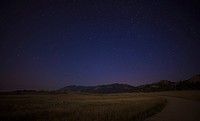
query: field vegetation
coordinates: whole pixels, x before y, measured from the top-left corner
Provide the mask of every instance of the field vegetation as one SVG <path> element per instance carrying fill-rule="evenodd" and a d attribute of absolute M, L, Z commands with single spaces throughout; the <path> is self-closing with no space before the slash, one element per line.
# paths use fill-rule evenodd
<path fill-rule="evenodd" d="M 0 95 L 0 120 L 5 121 L 48 121 L 46 120 L 55 121 L 135 121 L 139 121 L 160 111 L 161 111 L 164 106 L 167 102 L 165 98 L 155 96 L 154 94 L 148 93 L 150 94 L 142 93 L 137 93 L 99 94 L 75 93 L 25 93 L 5 93 Z"/>
<path fill-rule="evenodd" d="M 196 101 L 200 101 L 200 90 L 193 90 L 187 91 L 183 90 L 181 91 L 172 91 L 160 92 L 154 93 L 154 95 L 169 96 L 174 97 L 187 99 Z"/>

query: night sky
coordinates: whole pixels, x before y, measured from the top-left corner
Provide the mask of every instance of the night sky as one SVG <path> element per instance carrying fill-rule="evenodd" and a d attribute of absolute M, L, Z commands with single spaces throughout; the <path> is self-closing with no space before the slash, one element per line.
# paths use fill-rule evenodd
<path fill-rule="evenodd" d="M 117 83 L 123 83 L 136 86 L 138 85 L 156 82 L 165 79 L 173 81 L 183 80 L 200 73 L 200 5 L 197 0 L 103 0 L 0 0 L 0 91 L 7 91 L 23 89 L 46 90 L 54 90 L 69 85 L 95 85 Z"/>

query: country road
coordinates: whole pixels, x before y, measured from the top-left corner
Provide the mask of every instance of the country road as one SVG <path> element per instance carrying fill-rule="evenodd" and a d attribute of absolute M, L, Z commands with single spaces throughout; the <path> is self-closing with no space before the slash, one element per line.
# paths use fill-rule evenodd
<path fill-rule="evenodd" d="M 147 121 L 200 121 L 200 102 L 190 100 L 182 99 L 183 98 L 166 97 L 168 101 L 167 105 L 166 106 L 160 113 L 153 115 L 153 116 L 146 119 L 144 120 Z"/>

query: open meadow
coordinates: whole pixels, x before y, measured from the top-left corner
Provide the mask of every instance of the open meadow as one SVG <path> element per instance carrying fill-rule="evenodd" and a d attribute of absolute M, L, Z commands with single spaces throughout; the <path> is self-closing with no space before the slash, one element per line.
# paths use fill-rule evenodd
<path fill-rule="evenodd" d="M 5 121 L 10 121 L 8 120 L 17 121 L 48 121 L 46 120 L 55 121 L 125 121 L 142 120 L 147 117 L 152 115 L 162 110 L 162 109 L 167 102 L 165 98 L 154 96 L 153 94 L 137 93 L 101 94 L 74 93 L 40 93 L 34 92 L 36 93 L 5 93 L 1 94 L 0 99 L 0 120 Z"/>
<path fill-rule="evenodd" d="M 188 99 L 196 101 L 200 101 L 200 91 L 171 91 L 169 92 L 165 92 L 143 93 L 123 93 L 105 94 L 83 93 L 61 93 L 39 92 L 30 92 L 22 93 L 24 92 L 16 93 L 1 93 L 0 98 L 0 120 L 5 121 L 48 121 L 46 120 L 55 121 L 140 121 L 161 111 L 165 106 L 168 102 L 169 97 L 175 97 Z"/>
<path fill-rule="evenodd" d="M 155 95 L 165 96 L 170 97 L 182 98 L 185 99 L 192 100 L 200 102 L 200 91 L 198 90 L 194 91 L 196 90 L 187 91 L 184 90 L 180 91 L 171 91 L 163 92 L 159 92 Z"/>

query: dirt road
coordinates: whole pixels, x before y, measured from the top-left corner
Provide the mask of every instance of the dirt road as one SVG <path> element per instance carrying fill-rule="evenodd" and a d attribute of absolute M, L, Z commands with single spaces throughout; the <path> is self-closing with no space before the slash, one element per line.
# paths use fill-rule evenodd
<path fill-rule="evenodd" d="M 168 101 L 168 103 L 164 109 L 161 112 L 146 119 L 145 121 L 200 121 L 200 102 L 198 102 L 190 100 L 182 99 L 183 98 L 166 97 Z"/>

